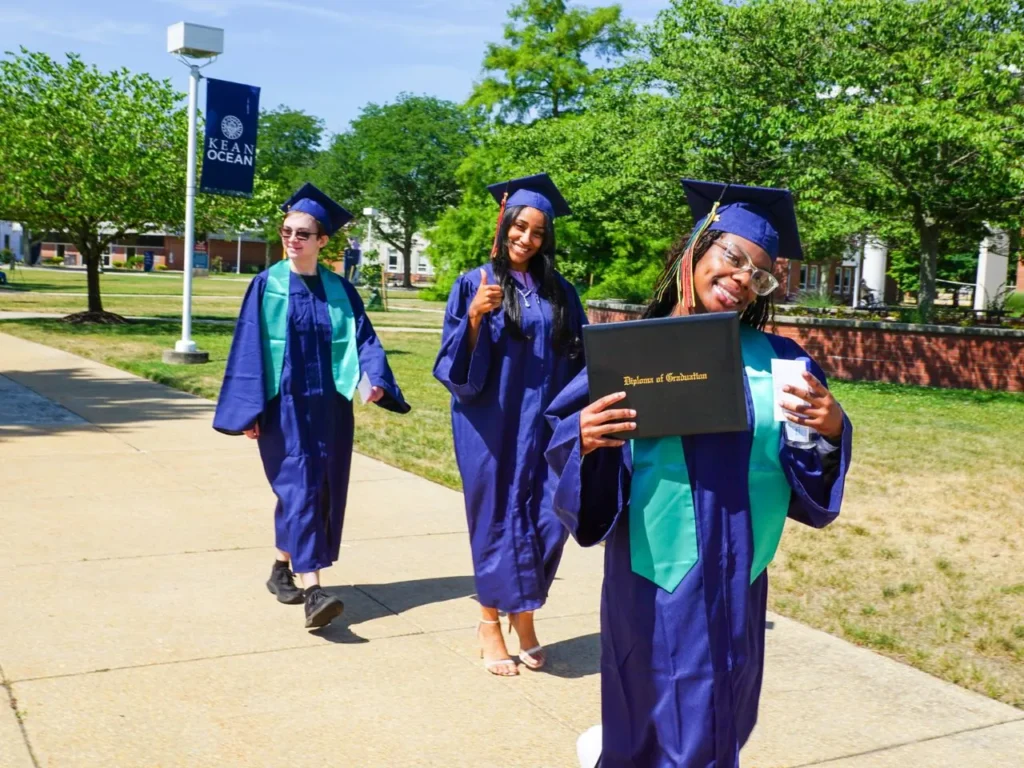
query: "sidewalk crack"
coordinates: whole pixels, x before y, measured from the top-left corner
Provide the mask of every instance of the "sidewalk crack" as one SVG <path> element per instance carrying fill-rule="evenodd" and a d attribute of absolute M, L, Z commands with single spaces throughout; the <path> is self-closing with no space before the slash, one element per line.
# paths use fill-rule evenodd
<path fill-rule="evenodd" d="M 40 768 L 40 764 L 36 756 L 27 733 L 24 721 L 24 713 L 18 708 L 18 702 L 13 690 L 13 684 L 7 679 L 0 664 L 0 683 L 7 694 L 9 705 L 14 714 L 31 762 L 34 768 Z"/>
<path fill-rule="evenodd" d="M 828 758 L 822 760 L 792 765 L 787 768 L 809 768 L 819 766 L 824 766 L 844 760 L 876 754 L 904 747 L 936 741 L 946 738 L 965 734 L 983 731 L 988 729 L 1016 723 L 1024 723 L 1024 716 L 994 723 L 967 728 L 956 731 L 888 745 L 860 752 Z"/>

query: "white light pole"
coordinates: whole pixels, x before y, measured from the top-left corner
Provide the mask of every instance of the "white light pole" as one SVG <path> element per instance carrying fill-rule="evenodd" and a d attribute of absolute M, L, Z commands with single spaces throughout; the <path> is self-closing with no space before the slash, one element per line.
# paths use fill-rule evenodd
<path fill-rule="evenodd" d="M 373 234 L 373 219 L 378 213 L 376 209 L 371 207 L 363 208 L 363 214 L 368 217 L 367 243 L 366 247 L 367 251 L 372 250 Z M 380 255 L 378 252 L 378 260 L 380 260 Z"/>
<path fill-rule="evenodd" d="M 191 338 L 191 316 L 195 215 L 196 175 L 196 132 L 198 89 L 201 76 L 199 69 L 210 64 L 223 50 L 223 29 L 180 22 L 169 27 L 167 33 L 167 51 L 177 56 L 190 70 L 188 98 L 188 141 L 185 232 L 184 237 L 184 270 L 182 328 L 182 338 L 175 343 L 175 349 L 165 351 L 163 361 L 181 363 L 208 363 L 208 353 L 198 351 L 195 343 Z M 194 63 L 195 59 L 209 59 L 203 66 Z"/>

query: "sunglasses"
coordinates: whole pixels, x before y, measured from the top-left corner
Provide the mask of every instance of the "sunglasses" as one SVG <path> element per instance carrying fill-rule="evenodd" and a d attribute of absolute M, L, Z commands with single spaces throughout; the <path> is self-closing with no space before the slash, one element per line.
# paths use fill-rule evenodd
<path fill-rule="evenodd" d="M 305 230 L 293 230 L 288 227 L 282 227 L 278 230 L 282 241 L 287 241 L 293 237 L 300 242 L 305 242 L 311 237 L 318 236 L 318 233 Z"/>
<path fill-rule="evenodd" d="M 750 281 L 751 287 L 757 296 L 768 296 L 779 287 L 779 283 L 772 273 L 759 268 L 755 266 L 750 256 L 734 243 L 730 241 L 716 241 L 713 245 L 718 246 L 714 253 L 722 264 L 739 272 L 749 272 L 751 276 Z"/>

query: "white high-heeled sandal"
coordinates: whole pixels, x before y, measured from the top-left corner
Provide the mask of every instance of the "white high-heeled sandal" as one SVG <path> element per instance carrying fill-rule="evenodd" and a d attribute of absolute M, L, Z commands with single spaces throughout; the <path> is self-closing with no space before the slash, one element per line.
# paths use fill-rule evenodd
<path fill-rule="evenodd" d="M 519 672 L 514 660 L 510 656 L 504 659 L 492 660 L 489 661 L 484 658 L 484 651 L 482 647 L 480 649 L 480 658 L 484 660 L 485 669 L 493 675 L 501 677 L 506 677 L 517 676 Z M 500 625 L 500 620 L 485 620 L 481 619 L 478 624 L 477 633 L 479 639 L 480 629 L 481 625 Z M 511 673 L 506 674 L 496 671 L 500 667 L 511 667 Z"/>
<path fill-rule="evenodd" d="M 539 645 L 529 649 L 521 649 L 518 655 L 519 660 L 529 669 L 534 671 L 538 671 L 546 665 L 546 657 L 537 658 L 533 655 L 544 651 L 544 645 Z M 512 616 L 518 614 L 508 614 L 510 635 L 514 628 Z M 518 631 L 516 631 L 517 636 L 518 638 Z"/>

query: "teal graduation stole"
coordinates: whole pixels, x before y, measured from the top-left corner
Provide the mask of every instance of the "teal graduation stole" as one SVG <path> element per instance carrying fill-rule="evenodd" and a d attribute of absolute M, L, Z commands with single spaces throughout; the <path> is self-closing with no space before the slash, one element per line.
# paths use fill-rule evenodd
<path fill-rule="evenodd" d="M 666 437 L 632 441 L 633 471 L 630 495 L 629 526 L 632 570 L 671 593 L 698 560 L 699 553 L 693 496 L 681 437 Z M 771 373 L 771 359 L 776 356 L 766 334 L 741 324 L 741 343 L 743 360 L 752 402 L 754 431 L 748 473 L 751 524 L 753 533 L 754 553 L 750 576 L 751 584 L 774 558 L 781 538 L 790 502 L 791 490 L 781 465 L 779 451 L 782 423 L 774 420 L 774 398 Z"/>
<path fill-rule="evenodd" d="M 279 393 L 286 346 L 291 269 L 288 260 L 282 260 L 269 269 L 261 306 L 261 331 L 266 399 L 270 400 Z M 352 400 L 358 384 L 360 374 L 354 315 L 350 300 L 339 277 L 318 264 L 318 270 L 326 294 L 332 334 L 331 350 L 332 370 L 336 391 L 348 400 Z"/>

